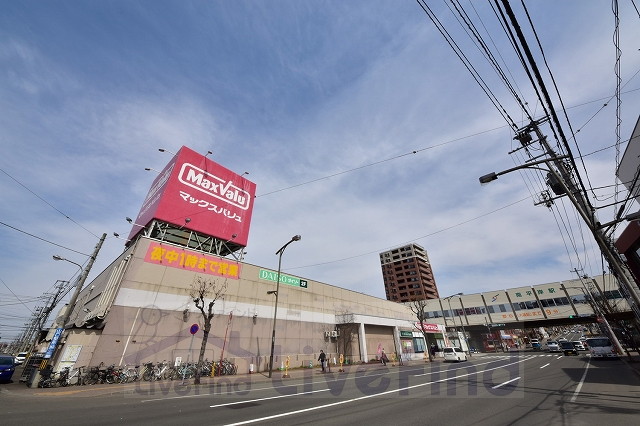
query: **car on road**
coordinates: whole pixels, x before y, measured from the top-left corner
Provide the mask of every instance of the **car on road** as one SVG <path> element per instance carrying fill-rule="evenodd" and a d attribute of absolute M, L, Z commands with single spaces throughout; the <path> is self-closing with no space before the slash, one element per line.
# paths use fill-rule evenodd
<path fill-rule="evenodd" d="M 463 361 L 467 361 L 467 356 L 465 352 L 461 348 L 455 347 L 444 347 L 443 350 L 444 361 L 449 361 L 458 362 Z"/>
<path fill-rule="evenodd" d="M 558 338 L 559 343 L 560 342 L 565 341 L 567 341 L 567 339 L 563 337 L 562 337 Z"/>
<path fill-rule="evenodd" d="M 586 349 L 582 341 L 578 340 L 572 342 L 573 346 L 579 351 L 585 351 Z"/>
<path fill-rule="evenodd" d="M 619 358 L 619 355 L 615 349 L 612 343 L 608 337 L 594 337 L 592 338 L 588 338 L 586 342 L 590 356 L 595 359 L 602 358 Z"/>
<path fill-rule="evenodd" d="M 552 341 L 547 341 L 546 346 L 547 344 L 547 350 L 550 352 L 560 352 L 560 347 L 558 342 L 554 341 L 550 340 Z"/>
<path fill-rule="evenodd" d="M 15 370 L 16 363 L 15 359 L 12 355 L 8 355 L 2 354 L 0 357 L 0 382 L 7 382 L 11 381 L 12 376 Z"/>
<path fill-rule="evenodd" d="M 28 354 L 27 352 L 19 352 L 15 357 L 16 363 L 19 365 L 23 363 L 26 359 Z"/>
<path fill-rule="evenodd" d="M 560 349 L 561 349 L 565 356 L 570 355 L 578 355 L 578 351 L 577 350 L 574 346 L 572 342 L 566 341 L 559 341 Z"/>
<path fill-rule="evenodd" d="M 534 351 L 536 351 L 541 349 L 541 347 L 540 343 L 538 339 L 531 339 L 530 342 L 531 346 Z"/>

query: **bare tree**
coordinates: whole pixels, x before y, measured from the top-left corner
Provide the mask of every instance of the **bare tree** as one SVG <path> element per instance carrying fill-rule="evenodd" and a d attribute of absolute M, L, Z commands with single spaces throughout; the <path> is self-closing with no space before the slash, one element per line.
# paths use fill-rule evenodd
<path fill-rule="evenodd" d="M 190 288 L 189 294 L 202 316 L 203 320 L 203 336 L 195 375 L 194 384 L 200 384 L 201 371 L 207 343 L 212 324 L 212 320 L 214 316 L 213 307 L 216 301 L 223 296 L 227 286 L 226 280 L 221 284 L 216 280 L 207 279 L 200 276 L 196 276 Z"/>
<path fill-rule="evenodd" d="M 335 316 L 337 325 L 340 331 L 340 335 L 338 339 L 338 351 L 344 355 L 345 359 L 350 359 L 353 355 L 353 350 L 352 345 L 355 337 L 358 333 L 359 328 L 359 324 L 355 323 L 354 314 L 345 308 L 346 309 L 338 310 Z"/>
<path fill-rule="evenodd" d="M 427 318 L 426 311 L 426 300 L 416 300 L 409 302 L 408 306 L 411 310 L 417 317 L 420 330 L 422 333 L 425 340 L 426 347 L 425 349 L 428 353 L 429 361 L 433 362 L 433 356 L 430 349 L 430 344 L 428 334 L 429 334 L 425 328 L 424 323 Z"/>

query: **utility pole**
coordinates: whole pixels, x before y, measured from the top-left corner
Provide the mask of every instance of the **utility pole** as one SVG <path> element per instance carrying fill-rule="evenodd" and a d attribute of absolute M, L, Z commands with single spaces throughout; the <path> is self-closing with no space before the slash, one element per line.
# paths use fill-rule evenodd
<path fill-rule="evenodd" d="M 43 309 L 38 318 L 35 336 L 32 337 L 32 343 L 31 341 L 29 352 L 33 352 L 35 348 L 38 343 L 38 338 L 41 331 L 44 327 L 48 319 L 50 314 L 63 296 L 69 291 L 69 281 L 57 280 L 56 285 L 57 290 L 47 301 L 47 306 Z"/>
<path fill-rule="evenodd" d="M 96 246 L 86 266 L 78 278 L 76 286 L 68 305 L 70 306 L 66 311 L 62 321 L 62 327 L 67 329 L 67 322 L 69 321 L 71 314 L 75 307 L 76 302 L 82 288 L 95 261 L 104 241 L 107 235 L 108 234 L 104 233 L 99 241 Z"/>
<path fill-rule="evenodd" d="M 558 157 L 548 144 L 546 138 L 540 130 L 537 122 L 533 122 L 525 131 L 532 128 L 535 132 L 539 141 L 550 157 L 550 161 L 555 167 L 549 166 L 548 183 L 552 186 L 557 183 L 561 186 L 555 188 L 559 192 L 566 194 L 592 233 L 601 251 L 619 282 L 634 314 L 636 321 L 640 322 L 640 295 L 636 284 L 629 270 L 610 240 L 605 234 L 600 223 L 595 216 L 595 212 L 583 193 L 574 182 L 571 171 L 566 163 Z"/>
<path fill-rule="evenodd" d="M 78 277 L 74 292 L 68 304 L 68 307 L 61 322 L 61 328 L 65 329 L 73 311 L 79 294 L 84 284 L 101 248 L 103 243 L 106 238 L 107 234 L 104 233 L 97 244 L 87 264 Z M 37 385 L 40 379 L 40 370 L 36 370 L 36 372 L 33 376 L 28 384 L 31 387 L 35 383 Z M 58 339 L 52 349 L 50 346 L 51 353 L 52 351 L 51 357 L 57 356 L 56 351 L 58 347 L 60 339 Z M 44 359 L 41 369 L 45 367 L 48 359 Z"/>
<path fill-rule="evenodd" d="M 577 186 L 573 178 L 573 174 L 569 165 L 564 160 L 567 156 L 560 157 L 553 151 L 539 127 L 539 123 L 548 119 L 547 118 L 532 122 L 527 126 L 519 130 L 516 137 L 524 147 L 533 142 L 530 133 L 535 132 L 539 142 L 550 158 L 534 162 L 538 164 L 544 162 L 547 166 L 547 183 L 557 196 L 566 195 L 574 206 L 580 216 L 589 228 L 601 251 L 608 263 L 614 275 L 618 280 L 623 293 L 629 304 L 637 322 L 640 323 L 640 295 L 639 290 L 628 268 L 615 248 L 610 238 L 606 236 L 602 225 L 595 216 L 595 211 L 583 193 Z M 518 169 L 533 168 L 530 163 L 523 165 Z M 548 198 L 548 202 L 553 201 Z"/>

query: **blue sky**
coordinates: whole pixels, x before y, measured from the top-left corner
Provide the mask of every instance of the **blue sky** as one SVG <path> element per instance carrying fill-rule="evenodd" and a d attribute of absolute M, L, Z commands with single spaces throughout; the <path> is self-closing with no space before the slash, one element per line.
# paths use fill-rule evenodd
<path fill-rule="evenodd" d="M 378 252 L 413 241 L 427 248 L 441 295 L 471 293 L 575 278 L 574 267 L 594 275 L 603 271 L 591 239 L 570 212 L 565 223 L 545 207 L 532 205 L 535 192 L 517 172 L 481 188 L 478 176 L 514 166 L 512 131 L 415 1 L 83 1 L 3 1 L 0 10 L 0 147 L 0 191 L 0 242 L 0 337 L 9 339 L 30 314 L 32 299 L 51 289 L 56 280 L 70 279 L 78 267 L 50 259 L 55 253 L 82 265 L 103 232 L 109 234 L 89 279 L 93 278 L 121 253 L 124 244 L 111 233 L 128 234 L 127 215 L 134 218 L 155 175 L 143 168 L 161 169 L 170 157 L 157 148 L 177 151 L 183 144 L 203 154 L 211 150 L 215 161 L 239 173 L 246 171 L 258 186 L 246 262 L 277 269 L 276 250 L 296 233 L 303 239 L 288 248 L 282 264 L 285 272 L 384 298 Z M 527 6 L 579 141 L 584 161 L 593 188 L 615 184 L 616 156 L 616 141 L 615 101 L 607 102 L 615 91 L 613 20 L 610 2 L 537 0 Z M 622 94 L 620 138 L 626 141 L 640 113 L 639 15 L 628 2 L 620 2 L 620 27 Z M 429 2 L 514 120 L 520 124 L 524 116 L 442 2 Z M 524 99 L 538 117 L 541 110 L 521 68 L 485 2 L 464 3 L 475 18 L 477 12 Z M 614 187 L 597 190 L 593 203 L 601 207 L 613 202 Z M 615 206 L 597 211 L 603 222 L 613 219 Z M 525 28 L 525 14 L 514 4 L 518 18 Z M 560 211 L 571 211 L 571 205 L 558 201 Z"/>

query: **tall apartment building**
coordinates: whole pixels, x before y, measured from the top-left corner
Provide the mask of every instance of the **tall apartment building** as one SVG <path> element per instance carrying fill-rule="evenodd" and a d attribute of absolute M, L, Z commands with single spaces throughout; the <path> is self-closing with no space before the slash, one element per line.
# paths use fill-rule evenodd
<path fill-rule="evenodd" d="M 433 273 L 426 250 L 417 244 L 411 244 L 379 254 L 387 300 L 403 303 L 416 300 L 440 298 L 438 292 Z"/>

